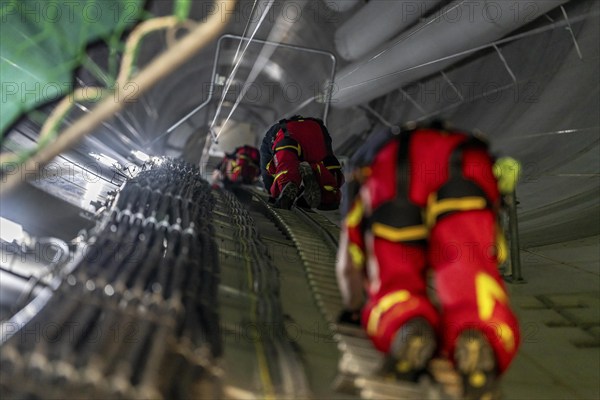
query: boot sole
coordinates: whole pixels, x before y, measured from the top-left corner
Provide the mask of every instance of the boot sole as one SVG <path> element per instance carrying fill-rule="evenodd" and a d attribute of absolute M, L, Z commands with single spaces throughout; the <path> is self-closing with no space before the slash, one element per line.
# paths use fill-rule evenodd
<path fill-rule="evenodd" d="M 308 205 L 312 208 L 317 208 L 321 202 L 321 190 L 313 171 L 309 164 L 305 162 L 301 162 L 299 166 L 299 171 L 303 181 L 304 189 L 302 196 Z"/>
<path fill-rule="evenodd" d="M 275 204 L 276 207 L 284 209 L 291 209 L 297 197 L 298 189 L 296 185 L 290 182 L 283 189 Z"/>
<path fill-rule="evenodd" d="M 386 363 L 386 371 L 395 375 L 398 380 L 416 381 L 420 373 L 426 369 L 428 363 L 432 358 L 436 348 L 436 338 L 434 330 L 428 322 L 422 318 L 417 318 L 405 324 L 396 334 L 392 342 L 390 350 L 390 354 Z"/>
<path fill-rule="evenodd" d="M 497 382 L 496 361 L 494 352 L 487 340 L 481 332 L 469 330 L 462 333 L 458 339 L 455 352 L 455 356 L 456 366 L 463 379 L 464 400 L 473 400 L 477 399 L 486 400 L 498 399 Z"/>

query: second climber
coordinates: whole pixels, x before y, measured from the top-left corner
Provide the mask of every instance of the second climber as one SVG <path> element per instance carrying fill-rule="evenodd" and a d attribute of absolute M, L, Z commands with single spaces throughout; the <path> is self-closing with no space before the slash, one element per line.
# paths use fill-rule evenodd
<path fill-rule="evenodd" d="M 268 130 L 264 138 L 260 149 L 261 155 L 261 173 L 266 190 L 270 193 L 271 199 L 277 207 L 288 209 L 295 204 L 301 207 L 316 208 L 323 210 L 334 210 L 339 207 L 341 196 L 340 188 L 344 182 L 344 178 L 340 163 L 333 153 L 331 137 L 323 122 L 316 118 L 306 118 L 299 116 L 294 116 L 288 119 L 282 119 Z"/>
<path fill-rule="evenodd" d="M 244 184 L 249 185 L 256 183 L 260 174 L 260 167 L 259 169 L 260 157 L 259 150 L 253 146 L 245 145 L 236 148 L 232 153 L 226 154 L 219 164 L 218 164 L 213 173 L 212 180 L 213 186 L 228 186 Z"/>

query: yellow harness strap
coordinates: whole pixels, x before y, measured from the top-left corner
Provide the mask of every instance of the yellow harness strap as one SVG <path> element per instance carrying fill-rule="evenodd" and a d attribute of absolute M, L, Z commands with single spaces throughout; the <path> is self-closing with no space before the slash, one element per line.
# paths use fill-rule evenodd
<path fill-rule="evenodd" d="M 487 208 L 487 202 L 485 198 L 476 196 L 456 198 L 448 198 L 437 201 L 437 195 L 431 194 L 426 212 L 426 222 L 427 226 L 432 227 L 439 216 L 445 213 L 455 211 L 460 211 L 481 210 Z"/>
<path fill-rule="evenodd" d="M 421 240 L 427 238 L 428 232 L 426 225 L 420 225 L 397 228 L 376 222 L 372 224 L 371 229 L 374 235 L 383 239 L 393 242 L 397 242 Z"/>
<path fill-rule="evenodd" d="M 273 150 L 276 152 L 283 150 L 293 150 L 297 152 L 298 157 L 300 157 L 302 153 L 302 150 L 299 144 L 297 146 L 289 145 L 284 145 L 280 147 L 277 147 Z"/>

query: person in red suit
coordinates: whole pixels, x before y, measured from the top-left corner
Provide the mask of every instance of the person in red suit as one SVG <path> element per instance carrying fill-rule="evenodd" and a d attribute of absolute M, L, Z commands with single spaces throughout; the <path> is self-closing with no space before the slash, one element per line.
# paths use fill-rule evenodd
<path fill-rule="evenodd" d="M 341 193 L 340 189 L 344 181 L 341 165 L 333 153 L 331 136 L 321 120 L 314 118 L 306 118 L 299 116 L 295 116 L 288 119 L 282 119 L 270 128 L 263 139 L 261 147 L 261 167 L 263 182 L 266 189 L 270 194 L 272 202 L 278 207 L 289 209 L 294 204 L 305 207 L 316 208 L 324 210 L 333 210 L 339 208 Z"/>
<path fill-rule="evenodd" d="M 449 128 L 440 121 L 429 125 L 406 127 L 396 134 L 384 132 L 368 143 L 359 156 L 349 187 L 349 211 L 343 223 L 337 265 L 337 278 L 346 309 L 340 316 L 340 322 L 361 322 L 377 350 L 387 353 L 385 369 L 400 379 L 415 380 L 437 351 L 452 360 L 463 378 L 465 399 L 492 398 L 497 389 L 496 378 L 507 369 L 518 349 L 520 336 L 518 322 L 509 305 L 508 296 L 497 267 L 500 259 L 506 255 L 505 246 L 498 246 L 499 229 L 497 215 L 501 199 L 491 157 L 483 140 L 471 134 Z M 440 307 L 435 306 L 427 294 L 427 275 L 429 268 L 433 273 L 435 290 Z"/>
<path fill-rule="evenodd" d="M 237 147 L 232 153 L 226 155 L 216 167 L 212 177 L 213 186 L 226 185 L 226 186 L 244 184 L 250 185 L 256 183 L 260 175 L 260 154 L 258 149 L 252 146 L 245 145 Z"/>

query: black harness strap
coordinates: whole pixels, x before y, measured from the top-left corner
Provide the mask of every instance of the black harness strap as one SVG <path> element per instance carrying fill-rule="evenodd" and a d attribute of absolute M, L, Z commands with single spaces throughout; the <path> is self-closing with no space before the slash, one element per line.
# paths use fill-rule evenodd
<path fill-rule="evenodd" d="M 288 138 L 291 137 L 287 128 L 287 122 L 292 121 L 301 121 L 305 120 L 305 118 L 299 115 L 295 115 L 287 119 L 285 119 L 285 118 L 278 121 L 279 128 L 283 131 L 285 137 Z"/>
<path fill-rule="evenodd" d="M 290 137 L 289 130 L 288 132 L 287 125 L 287 120 L 285 119 L 283 119 L 278 122 L 280 128 L 283 132 L 285 137 L 288 138 Z"/>
<path fill-rule="evenodd" d="M 484 200 L 484 204 L 485 208 L 493 209 L 493 205 L 483 189 L 474 181 L 464 176 L 463 169 L 463 164 L 464 152 L 466 149 L 479 148 L 488 150 L 485 142 L 475 137 L 471 136 L 467 140 L 460 144 L 454 149 L 449 158 L 448 173 L 448 179 L 438 190 L 436 194 L 436 202 L 441 203 L 445 201 L 466 202 L 471 201 L 478 198 Z M 457 211 L 471 209 L 467 208 L 459 207 L 455 209 L 450 209 L 444 212 L 435 213 L 434 216 L 428 215 L 428 224 L 452 214 Z M 481 209 L 477 206 L 469 205 L 475 209 Z"/>
<path fill-rule="evenodd" d="M 448 179 L 444 185 L 437 191 L 437 199 L 440 200 L 447 198 L 476 197 L 482 197 L 489 201 L 483 189 L 473 181 L 465 177 L 463 171 L 463 165 L 464 151 L 467 149 L 478 148 L 487 149 L 486 143 L 475 137 L 471 136 L 465 141 L 458 145 L 452 152 L 449 158 L 448 173 Z"/>
<path fill-rule="evenodd" d="M 399 146 L 396 165 L 396 197 L 376 208 L 367 222 L 365 228 L 371 230 L 374 223 L 382 224 L 396 229 L 422 226 L 423 222 L 421 208 L 411 203 L 409 199 L 410 170 L 409 147 L 412 130 L 402 130 L 398 136 Z M 407 240 L 402 242 L 412 244 L 425 244 L 425 239 Z"/>

